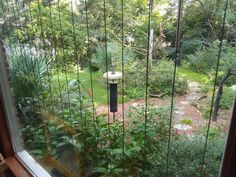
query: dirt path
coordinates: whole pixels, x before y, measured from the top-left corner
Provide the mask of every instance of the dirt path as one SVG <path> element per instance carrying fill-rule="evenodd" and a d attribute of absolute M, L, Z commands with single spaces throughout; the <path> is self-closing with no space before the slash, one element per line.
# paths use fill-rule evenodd
<path fill-rule="evenodd" d="M 202 97 L 202 94 L 200 93 L 201 85 L 197 82 L 189 82 L 189 90 L 187 94 L 182 96 L 175 96 L 174 101 L 173 123 L 173 126 L 176 131 L 184 132 L 185 133 L 190 134 L 208 123 L 208 120 L 204 119 L 200 111 L 197 103 L 198 99 Z M 166 99 L 158 98 L 149 98 L 148 100 L 148 104 L 159 106 L 170 106 L 171 104 L 171 100 L 170 98 Z M 141 100 L 130 101 L 125 103 L 124 106 L 124 111 L 126 112 L 131 106 L 135 106 L 135 107 L 139 105 L 145 104 L 145 100 L 141 98 Z M 103 106 L 99 106 L 96 108 L 96 112 L 98 115 L 101 114 L 107 114 L 108 110 L 107 104 Z M 118 104 L 118 111 L 115 115 L 116 119 L 121 120 L 122 120 L 122 104 Z M 192 120 L 192 124 L 191 125 L 187 125 L 180 123 L 182 122 L 180 121 L 185 119 Z M 110 119 L 112 122 L 112 118 L 113 116 L 111 113 L 110 115 Z"/>

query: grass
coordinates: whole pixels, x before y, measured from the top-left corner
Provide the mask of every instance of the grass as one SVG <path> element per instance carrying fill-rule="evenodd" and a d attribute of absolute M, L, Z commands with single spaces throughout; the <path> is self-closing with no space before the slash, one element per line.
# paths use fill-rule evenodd
<path fill-rule="evenodd" d="M 184 76 L 188 79 L 192 81 L 198 82 L 201 83 L 206 82 L 204 81 L 208 80 L 208 76 L 204 74 L 194 72 L 188 69 L 184 68 L 180 68 L 182 67 L 178 68 L 178 73 L 183 76 Z"/>
<path fill-rule="evenodd" d="M 98 72 L 92 72 L 93 90 L 94 101 L 95 105 L 102 105 L 107 104 L 107 90 L 105 78 L 103 82 L 102 73 Z M 192 81 L 199 82 L 203 82 L 207 79 L 208 79 L 207 75 L 197 73 L 184 68 L 178 68 L 178 73 L 183 76 Z M 79 72 L 79 74 L 80 80 L 85 91 L 91 96 L 92 92 L 91 86 L 90 73 L 88 70 L 83 70 Z M 61 87 L 64 90 L 66 90 L 66 77 L 65 73 L 60 72 L 59 75 Z M 77 72 L 72 70 L 70 70 L 67 74 L 67 76 L 68 84 L 71 80 L 76 79 L 77 81 Z M 57 74 L 58 73 L 54 71 L 52 80 L 55 85 L 54 88 L 58 88 Z M 122 96 L 118 96 L 118 102 L 121 103 L 122 101 Z M 131 100 L 125 96 L 125 102 Z"/>
<path fill-rule="evenodd" d="M 93 72 L 92 74 L 94 101 L 95 105 L 100 104 L 106 104 L 107 102 L 107 92 L 105 82 L 103 84 L 102 78 L 102 74 L 99 72 Z M 92 95 L 91 82 L 90 76 L 90 72 L 86 70 L 84 70 L 79 72 L 80 81 L 81 81 L 83 88 L 87 93 L 87 94 L 91 96 Z M 61 72 L 60 71 L 59 76 L 61 87 L 64 90 L 66 90 L 66 74 Z M 67 76 L 68 84 L 71 80 L 76 79 L 76 81 L 78 77 L 76 71 L 75 71 L 72 70 L 67 73 Z M 57 77 L 57 73 L 55 71 L 53 74 L 53 83 L 58 85 Z"/>

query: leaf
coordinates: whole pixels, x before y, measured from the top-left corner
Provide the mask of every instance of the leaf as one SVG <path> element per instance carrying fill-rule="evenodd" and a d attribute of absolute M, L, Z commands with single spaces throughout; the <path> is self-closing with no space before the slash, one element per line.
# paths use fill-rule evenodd
<path fill-rule="evenodd" d="M 117 148 L 119 149 L 113 149 L 111 152 L 112 155 L 119 155 L 123 153 L 123 149 L 121 148 Z"/>
<path fill-rule="evenodd" d="M 95 170 L 96 172 L 103 173 L 104 174 L 108 172 L 108 170 L 106 168 L 102 167 L 96 167 Z"/>

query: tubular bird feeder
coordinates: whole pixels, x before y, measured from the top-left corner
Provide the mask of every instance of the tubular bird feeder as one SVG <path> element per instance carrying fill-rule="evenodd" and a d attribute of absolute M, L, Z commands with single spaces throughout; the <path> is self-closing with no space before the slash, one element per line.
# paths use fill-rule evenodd
<path fill-rule="evenodd" d="M 122 72 L 115 71 L 114 65 L 112 61 L 112 71 L 109 71 L 103 74 L 103 78 L 107 79 L 109 83 L 110 95 L 110 112 L 114 113 L 118 111 L 117 94 L 117 87 L 119 79 L 123 78 L 122 77 Z"/>

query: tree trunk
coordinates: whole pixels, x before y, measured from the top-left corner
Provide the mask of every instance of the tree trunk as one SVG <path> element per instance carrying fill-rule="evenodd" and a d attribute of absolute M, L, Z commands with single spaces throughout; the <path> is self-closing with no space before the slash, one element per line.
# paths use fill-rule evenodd
<path fill-rule="evenodd" d="M 221 95 L 222 97 L 223 91 L 223 83 L 222 81 L 219 85 L 218 91 L 214 106 L 214 110 L 212 118 L 213 121 L 217 121 L 217 117 L 220 105 Z"/>
<path fill-rule="evenodd" d="M 221 97 L 223 93 L 223 86 L 224 82 L 228 79 L 229 76 L 234 75 L 235 75 L 234 70 L 229 70 L 223 79 L 220 81 L 218 91 L 215 102 L 214 106 L 214 110 L 212 116 L 212 121 L 217 121 L 217 117 L 220 106 L 220 103 Z"/>

